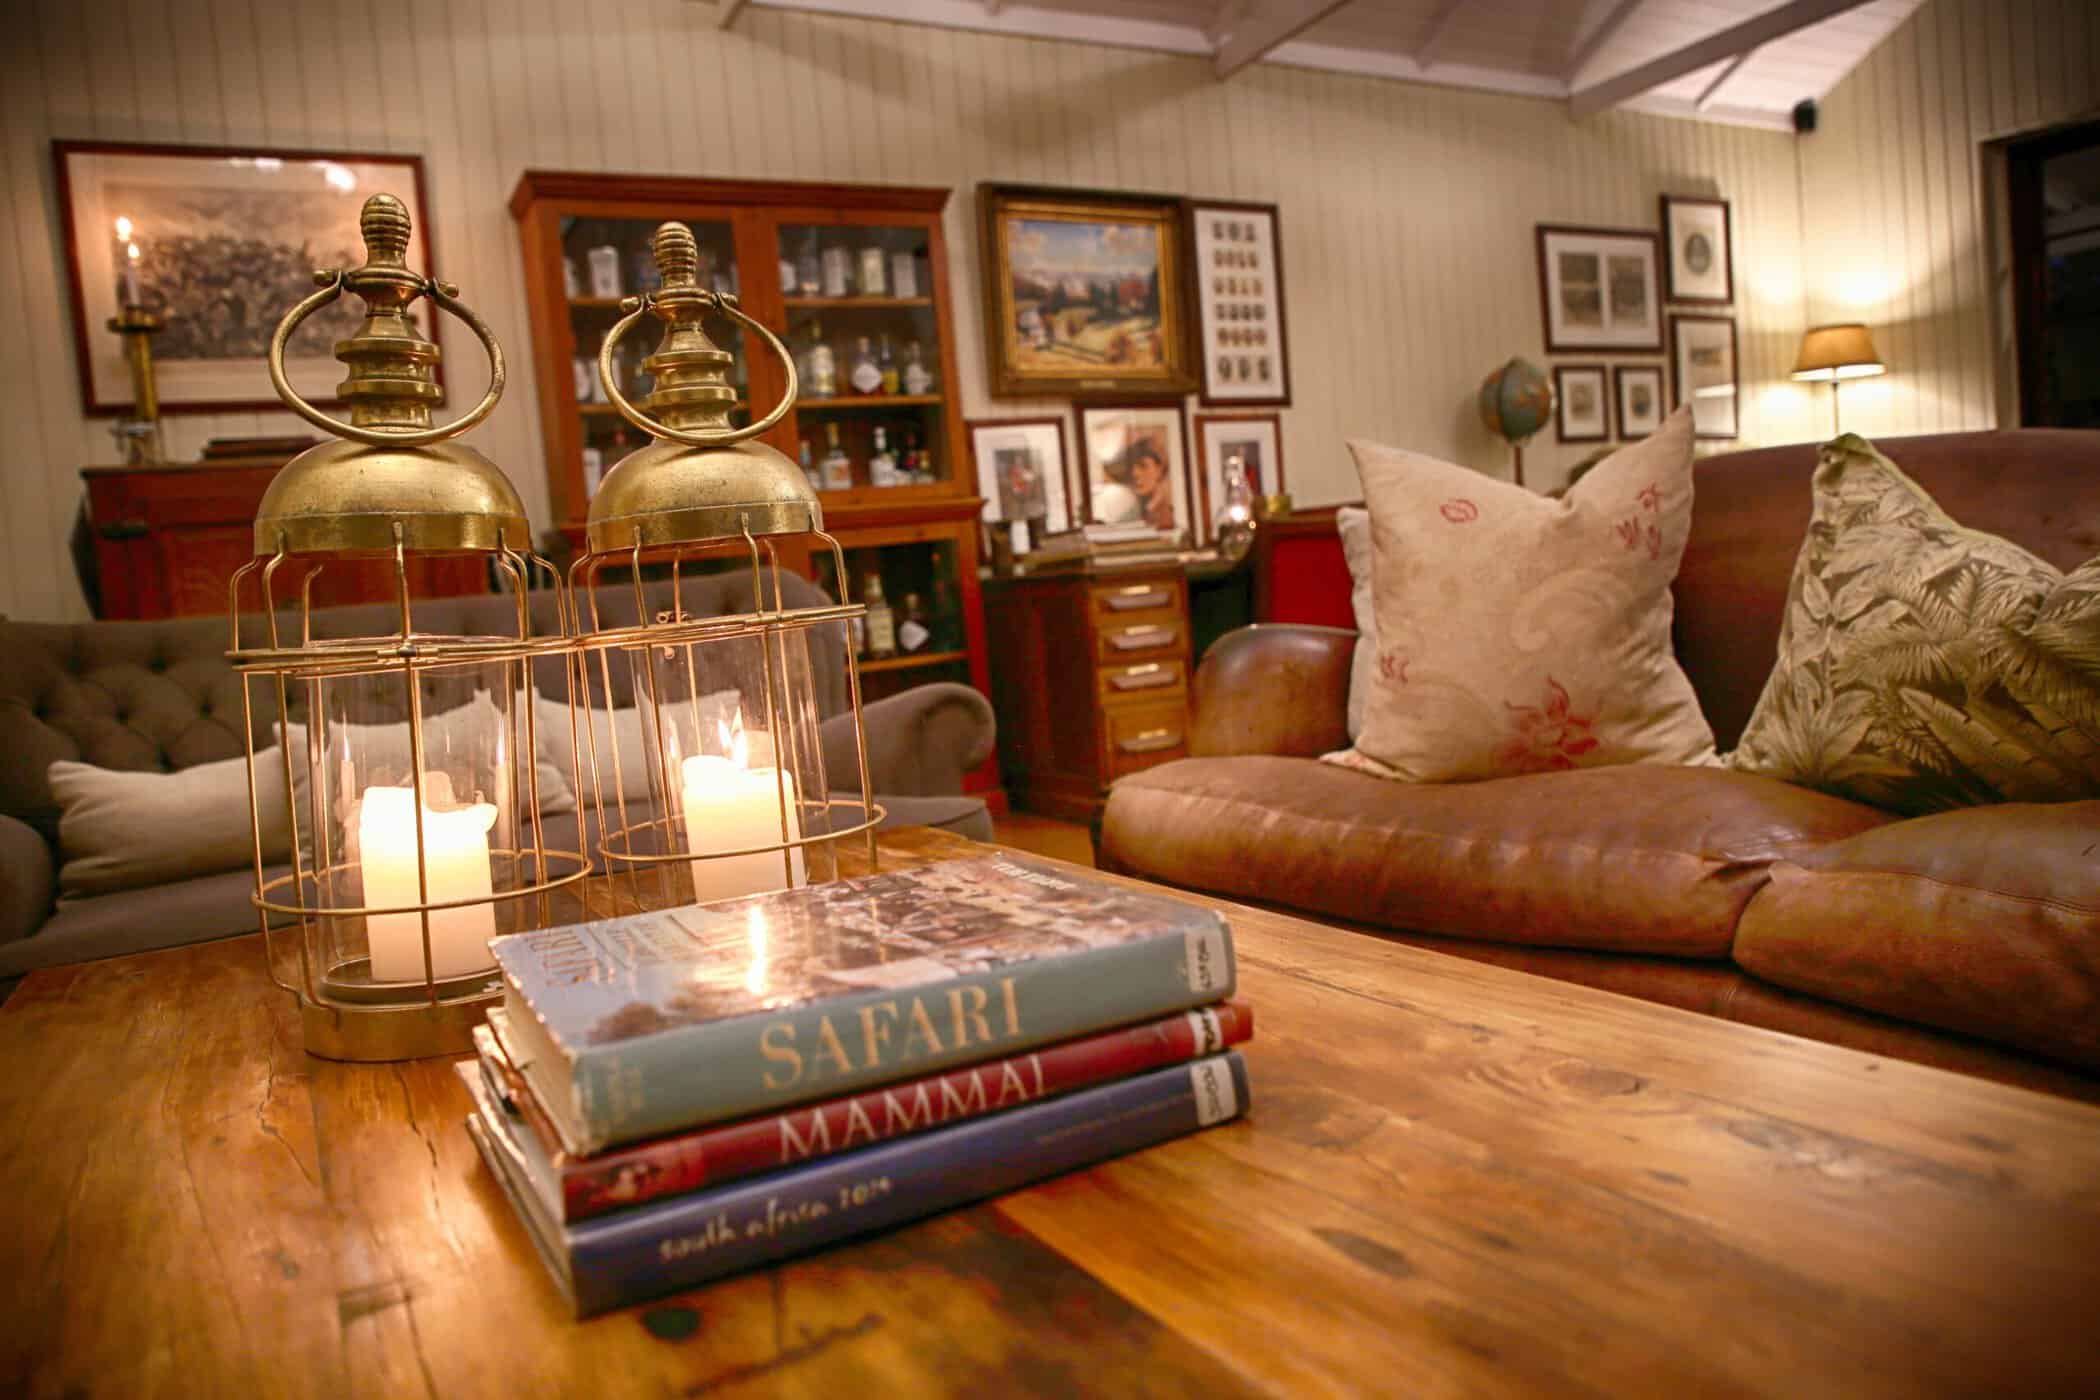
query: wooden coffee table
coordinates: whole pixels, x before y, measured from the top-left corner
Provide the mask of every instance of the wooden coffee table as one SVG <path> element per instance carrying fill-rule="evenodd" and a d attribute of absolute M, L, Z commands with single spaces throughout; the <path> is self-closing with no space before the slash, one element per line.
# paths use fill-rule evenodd
<path fill-rule="evenodd" d="M 6 1190 L 0 1294 L 0 1387 L 34 1395 L 876 1395 L 951 1392 L 1736 1394 L 2091 1394 L 2100 1373 L 2100 1110 L 1232 906 L 1244 996 L 1256 1009 L 1252 1118 L 930 1221 L 583 1324 L 574 1323 L 461 1125 L 468 1103 L 447 1062 L 355 1067 L 306 1058 L 289 1001 L 266 982 L 256 938 L 34 973 L 0 1013 L 0 1179 Z M 920 830 L 885 838 L 897 862 L 966 854 L 970 843 Z"/>

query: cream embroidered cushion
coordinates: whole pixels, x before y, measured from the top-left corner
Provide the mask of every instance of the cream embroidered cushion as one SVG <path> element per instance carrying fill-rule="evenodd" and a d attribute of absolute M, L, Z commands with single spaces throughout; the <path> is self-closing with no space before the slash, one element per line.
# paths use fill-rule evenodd
<path fill-rule="evenodd" d="M 1353 654 L 1351 677 L 1346 706 L 1346 731 L 1353 744 L 1360 733 L 1377 662 L 1377 648 L 1370 520 L 1367 510 L 1352 506 L 1338 509 L 1335 523 L 1352 584 L 1351 604 L 1358 637 Z"/>
<path fill-rule="evenodd" d="M 1671 650 L 1672 583 L 1687 536 L 1692 506 L 1692 418 L 1680 409 L 1653 436 L 1614 452 L 1557 501 L 1423 455 L 1352 440 L 1371 520 L 1377 652 L 1356 747 L 1329 759 L 1411 781 L 1465 780 L 1623 763 L 1706 764 L 1715 762 L 1712 733 Z"/>
<path fill-rule="evenodd" d="M 2100 557 L 2066 574 L 2005 539 L 1961 526 L 1867 440 L 1848 433 L 1823 447 L 1813 482 L 1813 515 L 1791 582 L 1776 664 L 1730 763 L 1734 766 L 1914 815 L 1982 803 L 2061 801 L 2100 797 Z"/>

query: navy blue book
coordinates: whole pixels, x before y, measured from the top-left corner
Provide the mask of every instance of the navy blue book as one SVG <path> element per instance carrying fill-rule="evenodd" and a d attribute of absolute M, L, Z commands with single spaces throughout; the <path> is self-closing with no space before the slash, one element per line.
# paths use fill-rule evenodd
<path fill-rule="evenodd" d="M 1245 1063 L 1237 1052 L 1227 1052 L 775 1173 L 565 1226 L 551 1217 L 531 1183 L 532 1153 L 543 1152 L 529 1126 L 492 1091 L 474 1060 L 456 1066 L 477 1106 L 467 1121 L 470 1133 L 532 1235 L 546 1265 L 582 1317 L 635 1303 L 1107 1160 L 1235 1117 L 1248 1106 Z"/>

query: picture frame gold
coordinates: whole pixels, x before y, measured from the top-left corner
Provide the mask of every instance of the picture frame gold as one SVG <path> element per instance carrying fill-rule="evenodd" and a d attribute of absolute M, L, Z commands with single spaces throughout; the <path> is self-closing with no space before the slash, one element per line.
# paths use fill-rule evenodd
<path fill-rule="evenodd" d="M 985 183 L 978 186 L 988 385 L 992 397 L 1180 396 L 1195 388 L 1187 303 L 1185 201 L 1168 196 Z"/>

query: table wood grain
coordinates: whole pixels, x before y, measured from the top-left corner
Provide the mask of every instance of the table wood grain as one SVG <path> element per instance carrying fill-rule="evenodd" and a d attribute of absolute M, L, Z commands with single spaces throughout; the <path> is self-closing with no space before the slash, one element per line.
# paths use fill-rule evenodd
<path fill-rule="evenodd" d="M 1224 904 L 1235 924 L 1243 997 L 1256 1007 L 1249 1119 L 880 1236 L 580 1324 L 575 1324 L 462 1127 L 467 1101 L 446 1061 L 355 1067 L 306 1058 L 289 1001 L 268 984 L 252 937 L 35 973 L 0 1011 L 0 1179 L 7 1189 L 0 1289 L 0 1383 L 24 1395 L 829 1395 L 917 1393 L 1843 1395 L 2091 1393 L 2100 1376 L 2100 1110 Z M 975 849 L 955 838 L 910 831 L 884 838 L 890 860 L 930 860 Z"/>

